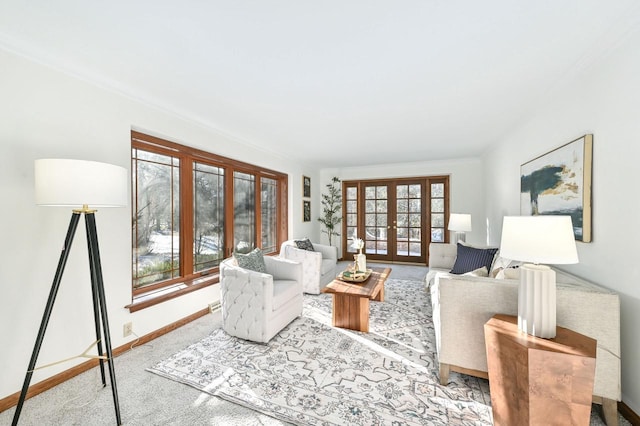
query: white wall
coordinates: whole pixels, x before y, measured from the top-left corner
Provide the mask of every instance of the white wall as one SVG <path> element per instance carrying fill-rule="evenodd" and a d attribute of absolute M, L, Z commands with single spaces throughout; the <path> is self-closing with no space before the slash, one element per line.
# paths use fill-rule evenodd
<path fill-rule="evenodd" d="M 289 195 L 289 238 L 294 239 L 308 238 L 312 241 L 320 241 L 320 225 L 318 219 L 322 211 L 320 193 L 324 190 L 324 186 L 320 187 L 321 184 L 318 170 L 307 167 L 303 173 L 294 176 L 290 176 L 289 184 L 290 188 Z M 311 197 L 307 198 L 303 198 L 303 192 L 302 183 L 303 175 L 311 178 Z M 303 222 L 303 200 L 311 201 L 311 222 Z"/>
<path fill-rule="evenodd" d="M 637 224 L 640 201 L 638 189 L 638 161 L 640 154 L 640 32 L 636 31 L 594 66 L 579 75 L 549 97 L 530 119 L 507 136 L 485 157 L 485 167 L 487 204 L 486 215 L 490 228 L 489 240 L 495 244 L 499 243 L 503 215 L 519 215 L 519 169 L 521 164 L 587 133 L 594 133 L 593 158 L 593 243 L 577 243 L 580 263 L 563 269 L 619 292 L 621 301 L 622 389 L 624 403 L 640 414 L 640 284 L 640 266 L 637 249 L 640 235 Z"/>
<path fill-rule="evenodd" d="M 2 287 L 0 333 L 0 399 L 17 392 L 21 387 L 54 274 L 71 214 L 69 209 L 36 207 L 34 203 L 34 160 L 40 158 L 73 158 L 106 162 L 130 168 L 130 129 L 145 130 L 191 146 L 289 174 L 290 235 L 318 235 L 317 220 L 303 225 L 300 201 L 302 174 L 313 176 L 314 193 L 319 193 L 317 171 L 247 146 L 197 124 L 170 115 L 7 52 L 0 50 L 1 79 L 0 126 L 0 191 L 3 207 L 0 282 Z M 113 348 L 133 339 L 122 337 L 122 324 L 132 321 L 134 330 L 139 336 L 151 332 L 204 308 L 219 297 L 218 285 L 213 286 L 132 314 L 124 306 L 131 302 L 131 208 L 102 209 L 96 215 Z M 94 339 L 92 306 L 84 225 L 80 223 L 38 362 L 41 365 L 81 353 Z M 83 361 L 82 359 L 35 372 L 32 384 Z"/>
<path fill-rule="evenodd" d="M 3 242 L 0 246 L 0 282 L 4 293 L 0 301 L 0 338 L 4 345 L 0 353 L 0 399 L 20 390 L 71 213 L 65 209 L 35 207 L 33 188 L 33 161 L 38 158 L 63 157 L 102 161 L 129 167 L 130 131 L 132 127 L 199 148 L 289 174 L 289 233 L 292 238 L 308 236 L 314 241 L 320 238 L 318 219 L 321 210 L 320 195 L 333 175 L 345 180 L 450 174 L 450 211 L 472 213 L 474 231 L 466 236 L 470 243 L 498 245 L 503 215 L 519 213 L 519 165 L 585 133 L 594 133 L 593 243 L 579 245 L 580 264 L 566 269 L 620 292 L 622 301 L 623 399 L 635 412 L 640 412 L 640 342 L 636 330 L 640 328 L 640 287 L 637 283 L 640 272 L 634 247 L 638 237 L 635 225 L 635 212 L 640 210 L 634 174 L 640 148 L 636 141 L 640 131 L 640 36 L 635 34 L 600 65 L 569 84 L 503 140 L 481 160 L 426 161 L 407 164 L 318 170 L 279 158 L 197 125 L 0 50 L 0 91 L 2 95 L 0 137 L 3 154 L 0 158 L 0 192 L 3 202 Z M 142 335 L 195 312 L 219 297 L 217 285 L 133 314 L 122 307 L 130 302 L 130 209 L 105 209 L 96 214 L 114 348 L 130 340 L 122 338 L 122 324 L 133 320 L 135 333 Z M 91 306 L 84 229 L 80 226 L 39 360 L 40 365 L 81 352 L 93 339 Z M 312 222 L 302 223 L 302 174 L 312 178 Z M 75 365 L 78 360 L 34 374 L 33 383 Z"/>
<path fill-rule="evenodd" d="M 449 175 L 450 182 L 450 212 L 467 213 L 472 214 L 472 225 L 473 231 L 467 234 L 466 241 L 473 244 L 482 245 L 486 244 L 486 232 L 484 219 L 483 162 L 479 159 L 459 159 L 461 160 L 438 161 L 425 161 L 411 163 L 353 167 L 336 169 L 325 169 L 321 171 L 322 190 L 332 177 L 336 176 L 343 180 L 350 180 L 426 176 Z M 338 237 L 338 246 L 341 251 L 341 237 Z M 327 237 L 323 233 L 323 238 Z"/>

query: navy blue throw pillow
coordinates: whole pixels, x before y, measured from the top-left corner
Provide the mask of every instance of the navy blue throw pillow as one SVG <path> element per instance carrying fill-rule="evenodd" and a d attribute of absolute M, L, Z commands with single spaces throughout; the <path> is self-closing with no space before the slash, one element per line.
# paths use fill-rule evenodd
<path fill-rule="evenodd" d="M 457 243 L 457 257 L 454 266 L 450 272 L 454 274 L 462 274 L 484 267 L 488 270 L 490 269 L 495 255 L 499 248 L 485 248 L 487 249 L 476 248 Z"/>

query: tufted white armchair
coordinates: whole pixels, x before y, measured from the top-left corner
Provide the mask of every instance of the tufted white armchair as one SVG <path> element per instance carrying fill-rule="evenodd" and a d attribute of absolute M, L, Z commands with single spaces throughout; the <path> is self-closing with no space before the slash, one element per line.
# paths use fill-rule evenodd
<path fill-rule="evenodd" d="M 303 273 L 303 292 L 310 294 L 319 294 L 324 287 L 336 277 L 337 253 L 337 248 L 332 246 L 315 243 L 313 243 L 314 251 L 303 250 L 298 248 L 293 240 L 289 240 L 284 242 L 281 246 L 280 257 L 286 259 L 302 263 Z"/>
<path fill-rule="evenodd" d="M 221 262 L 220 267 L 221 302 L 223 326 L 224 331 L 231 335 L 244 339 L 263 343 L 267 342 L 294 319 L 302 314 L 303 305 L 302 290 L 302 264 L 295 262 L 269 256 L 264 257 L 267 273 L 261 273 L 239 267 L 234 258 L 228 258 Z"/>

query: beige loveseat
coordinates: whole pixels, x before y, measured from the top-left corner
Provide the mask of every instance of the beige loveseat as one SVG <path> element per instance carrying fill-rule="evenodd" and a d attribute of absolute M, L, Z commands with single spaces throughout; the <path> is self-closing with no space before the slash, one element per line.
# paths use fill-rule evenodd
<path fill-rule="evenodd" d="M 427 276 L 427 287 L 431 295 L 441 383 L 447 385 L 450 371 L 487 378 L 487 364 L 483 325 L 496 313 L 517 315 L 518 280 L 448 274 L 456 259 L 456 246 L 452 244 L 441 244 L 431 243 L 430 248 L 429 272 Z M 597 340 L 596 373 L 594 388 L 594 402 L 603 404 L 606 422 L 609 426 L 617 425 L 617 401 L 621 401 L 620 368 L 620 308 L 619 297 L 616 293 L 574 276 L 556 269 L 557 279 L 557 324 L 593 338 Z"/>

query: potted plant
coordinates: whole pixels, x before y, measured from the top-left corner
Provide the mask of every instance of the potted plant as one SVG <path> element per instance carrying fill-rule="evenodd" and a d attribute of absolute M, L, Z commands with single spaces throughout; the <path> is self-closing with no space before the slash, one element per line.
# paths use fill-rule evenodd
<path fill-rule="evenodd" d="M 340 212 L 342 201 L 340 184 L 340 179 L 337 177 L 333 177 L 330 183 L 326 185 L 327 193 L 322 194 L 322 203 L 323 209 L 322 216 L 317 219 L 324 227 L 323 233 L 327 234 L 329 243 L 329 245 L 332 245 L 332 237 L 340 235 L 338 226 L 342 219 Z"/>

